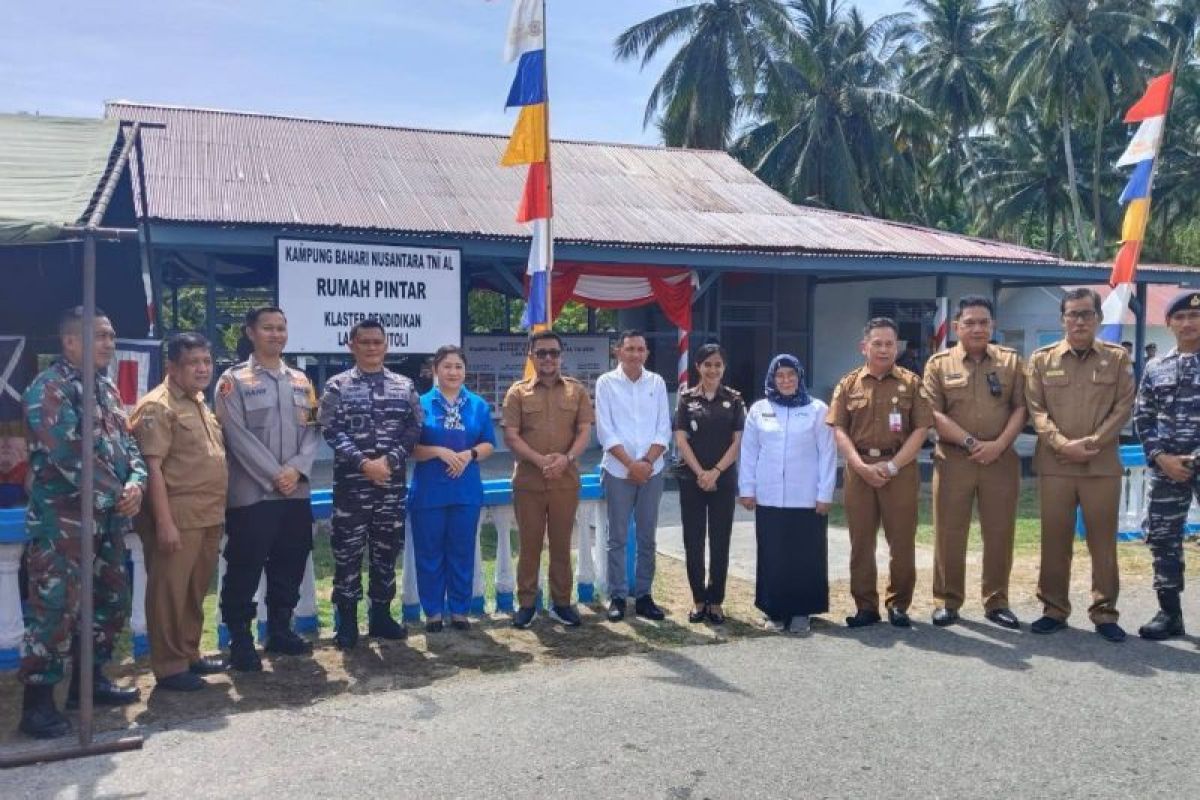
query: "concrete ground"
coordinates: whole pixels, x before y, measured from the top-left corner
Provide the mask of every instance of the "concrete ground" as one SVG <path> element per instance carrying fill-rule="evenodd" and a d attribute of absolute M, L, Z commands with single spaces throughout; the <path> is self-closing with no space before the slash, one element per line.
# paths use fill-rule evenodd
<path fill-rule="evenodd" d="M 943 631 L 922 623 L 907 632 L 880 625 L 861 633 L 822 624 L 809 638 L 768 637 L 444 680 L 418 689 L 339 697 L 307 706 L 193 720 L 171 728 L 147 728 L 144 751 L 0 772 L 0 795 L 7 798 L 337 797 L 660 798 L 915 797 L 1179 798 L 1200 796 L 1200 775 L 1191 752 L 1200 710 L 1196 637 L 1158 644 L 1134 640 L 1112 646 L 1081 627 L 1045 638 L 973 621 Z M 1132 626 L 1152 611 L 1150 593 L 1141 589 L 1122 598 Z M 1029 620 L 1034 608 L 1017 608 Z"/>

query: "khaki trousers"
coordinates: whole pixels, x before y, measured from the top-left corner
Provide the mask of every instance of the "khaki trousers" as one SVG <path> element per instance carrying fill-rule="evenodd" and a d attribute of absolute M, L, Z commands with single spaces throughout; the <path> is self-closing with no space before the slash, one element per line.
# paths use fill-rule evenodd
<path fill-rule="evenodd" d="M 1121 476 L 1066 476 L 1042 475 L 1039 480 L 1042 531 L 1040 568 L 1037 597 L 1043 603 L 1045 616 L 1064 621 L 1070 616 L 1069 586 L 1074 544 L 1077 506 L 1082 508 L 1088 549 L 1092 560 L 1092 602 L 1087 611 L 1093 624 L 1117 621 L 1119 615 L 1116 607 L 1119 585 L 1116 539 L 1121 486 Z"/>
<path fill-rule="evenodd" d="M 572 487 L 547 490 L 513 489 L 514 512 L 518 527 L 520 545 L 517 570 L 518 604 L 524 608 L 532 607 L 536 600 L 543 542 L 549 540 L 549 568 L 550 600 L 553 605 L 569 605 L 571 601 L 572 585 L 571 541 L 579 499 L 579 488 Z"/>
<path fill-rule="evenodd" d="M 906 610 L 911 602 L 916 580 L 915 557 L 915 542 L 920 475 L 918 465 L 914 462 L 901 469 L 899 473 L 880 489 L 869 486 L 854 470 L 846 469 L 844 473 L 844 499 L 851 546 L 850 567 L 851 593 L 859 610 L 878 611 L 876 555 L 877 533 L 881 520 L 889 550 L 889 580 L 885 601 L 886 607 Z"/>
<path fill-rule="evenodd" d="M 1009 608 L 1008 588 L 1012 565 L 1016 514 L 1020 488 L 1020 459 L 1010 448 L 997 461 L 985 466 L 970 461 L 965 452 L 937 459 L 933 478 L 933 515 L 935 534 L 933 593 L 936 600 L 949 609 L 961 609 L 965 599 L 965 568 L 968 537 L 973 507 L 977 502 L 983 548 L 981 599 L 985 610 Z"/>
<path fill-rule="evenodd" d="M 145 598 L 151 667 L 156 677 L 161 678 L 182 672 L 200 658 L 199 648 L 203 625 L 203 603 L 216 568 L 223 525 L 204 528 L 179 530 L 182 549 L 168 554 L 159 550 L 154 532 L 142 532 L 147 576 L 147 585 Z"/>

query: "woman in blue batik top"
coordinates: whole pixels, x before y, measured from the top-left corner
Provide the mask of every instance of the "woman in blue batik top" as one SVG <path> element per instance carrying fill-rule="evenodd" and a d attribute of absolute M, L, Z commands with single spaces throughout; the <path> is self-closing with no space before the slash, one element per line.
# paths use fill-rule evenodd
<path fill-rule="evenodd" d="M 461 347 L 442 346 L 433 357 L 435 386 L 420 397 L 424 418 L 420 439 L 413 455 L 416 462 L 408 501 L 413 529 L 413 541 L 419 596 L 426 619 L 426 632 L 442 631 L 444 614 L 448 610 L 453 628 L 464 630 L 470 626 L 467 617 L 472 596 L 476 533 L 483 496 L 480 463 L 494 452 L 495 436 L 489 405 L 482 397 L 465 389 L 466 361 Z"/>

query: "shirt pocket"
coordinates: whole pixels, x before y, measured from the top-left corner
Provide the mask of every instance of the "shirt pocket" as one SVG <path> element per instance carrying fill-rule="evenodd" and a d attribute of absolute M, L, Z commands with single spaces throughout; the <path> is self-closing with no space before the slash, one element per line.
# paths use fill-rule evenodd
<path fill-rule="evenodd" d="M 868 407 L 871 399 L 864 394 L 849 394 L 846 399 L 846 407 L 848 411 L 855 412 L 860 411 Z"/>
<path fill-rule="evenodd" d="M 269 392 L 261 391 L 256 394 L 244 397 L 245 414 L 246 424 L 248 428 L 256 430 L 263 430 L 270 424 L 272 412 L 275 406 L 275 399 Z"/>
<path fill-rule="evenodd" d="M 304 387 L 293 386 L 292 393 L 293 406 L 295 410 L 297 422 L 301 425 L 315 424 L 315 409 L 310 402 L 308 389 Z"/>

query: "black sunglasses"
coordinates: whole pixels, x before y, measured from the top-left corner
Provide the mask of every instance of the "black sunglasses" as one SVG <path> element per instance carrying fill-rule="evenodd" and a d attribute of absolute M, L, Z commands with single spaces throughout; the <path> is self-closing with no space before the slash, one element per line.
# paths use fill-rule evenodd
<path fill-rule="evenodd" d="M 562 351 L 557 349 L 538 349 L 533 351 L 533 355 L 537 358 L 541 359 L 548 358 L 560 358 Z"/>

